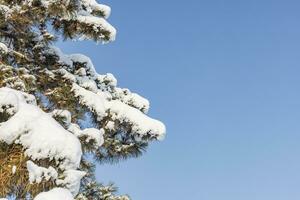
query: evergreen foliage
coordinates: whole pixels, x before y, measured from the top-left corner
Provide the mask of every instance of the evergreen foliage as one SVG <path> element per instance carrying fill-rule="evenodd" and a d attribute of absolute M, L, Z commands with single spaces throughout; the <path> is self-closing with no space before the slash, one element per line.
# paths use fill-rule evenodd
<path fill-rule="evenodd" d="M 0 87 L 12 89 L 26 95 L 33 95 L 36 101 L 36 106 L 53 118 L 66 130 L 75 135 L 81 143 L 82 153 L 80 165 L 77 170 L 85 172 L 85 176 L 81 178 L 79 192 L 73 193 L 74 197 L 78 200 L 129 200 L 128 196 L 116 196 L 116 188 L 112 185 L 105 186 L 97 182 L 95 178 L 95 167 L 94 160 L 100 163 L 107 162 L 114 163 L 127 158 L 140 156 L 150 142 L 161 138 L 165 132 L 164 127 L 161 123 L 146 116 L 149 108 L 149 102 L 140 96 L 126 89 L 118 88 L 116 80 L 111 74 L 101 75 L 97 74 L 89 58 L 82 55 L 65 55 L 57 48 L 52 45 L 59 39 L 85 39 L 103 43 L 115 40 L 116 31 L 106 20 L 110 14 L 110 8 L 93 0 L 0 0 Z M 29 160 L 33 160 L 37 165 L 45 170 L 50 166 L 56 170 L 59 178 L 63 178 L 66 170 L 61 168 L 59 162 L 63 160 L 43 159 L 33 159 L 26 153 L 27 147 L 18 142 L 18 137 L 11 144 L 1 137 L 0 131 L 0 197 L 12 195 L 18 199 L 33 198 L 38 194 L 56 187 L 71 188 L 68 184 L 61 184 L 53 178 L 44 178 L 40 181 L 29 182 L 30 173 L 27 169 Z M 0 100 L 0 125 L 10 120 L 17 112 L 14 104 L 3 104 Z M 104 98 L 106 103 L 99 107 L 99 103 Z M 89 128 L 82 124 L 88 120 Z M 84 159 L 90 156 L 94 159 Z M 16 172 L 10 168 L 16 167 Z"/>

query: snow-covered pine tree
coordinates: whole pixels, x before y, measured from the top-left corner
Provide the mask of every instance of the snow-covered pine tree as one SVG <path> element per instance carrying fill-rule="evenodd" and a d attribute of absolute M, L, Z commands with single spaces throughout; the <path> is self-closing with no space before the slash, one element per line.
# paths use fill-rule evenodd
<path fill-rule="evenodd" d="M 94 174 L 95 162 L 114 162 L 131 157 L 137 157 L 145 150 L 149 142 L 163 138 L 165 131 L 164 125 L 160 122 L 151 118 L 146 115 L 149 108 L 149 102 L 140 96 L 126 89 L 118 88 L 116 80 L 112 74 L 101 75 L 96 72 L 92 63 L 88 57 L 79 54 L 65 55 L 57 48 L 53 46 L 57 39 L 83 39 L 106 43 L 115 40 L 116 30 L 106 20 L 110 14 L 110 8 L 93 0 L 0 0 L 0 197 L 13 196 L 17 199 L 54 200 L 58 199 L 63 200 L 75 199 L 82 200 L 126 200 L 128 196 L 117 196 L 113 185 L 106 186 L 96 182 Z"/>

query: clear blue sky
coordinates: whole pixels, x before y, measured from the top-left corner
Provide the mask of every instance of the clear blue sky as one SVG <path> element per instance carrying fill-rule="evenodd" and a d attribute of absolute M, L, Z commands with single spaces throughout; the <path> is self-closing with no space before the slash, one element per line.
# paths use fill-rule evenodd
<path fill-rule="evenodd" d="M 65 52 L 72 53 L 84 53 L 91 57 L 99 73 L 111 72 L 118 78 L 120 86 L 129 88 L 151 100 L 151 116 L 162 120 L 167 125 L 168 135 L 164 141 L 152 145 L 144 156 L 138 159 L 132 159 L 113 166 L 108 165 L 100 166 L 97 170 L 98 179 L 105 182 L 114 181 L 122 193 L 129 193 L 133 200 L 183 200 L 187 199 L 202 200 L 293 200 L 300 199 L 300 25 L 300 0 L 188 0 L 184 1 L 170 0 L 154 0 L 150 1 L 132 0 L 109 0 L 101 2 L 111 6 L 113 11 L 109 21 L 118 29 L 117 41 L 107 45 L 96 45 L 91 42 L 78 42 L 62 45 Z"/>

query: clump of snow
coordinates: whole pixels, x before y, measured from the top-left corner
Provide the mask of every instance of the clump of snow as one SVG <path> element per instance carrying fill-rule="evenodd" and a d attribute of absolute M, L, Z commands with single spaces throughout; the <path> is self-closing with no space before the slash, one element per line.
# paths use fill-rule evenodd
<path fill-rule="evenodd" d="M 76 76 L 69 72 L 65 69 L 60 69 L 53 71 L 56 72 L 58 74 L 62 75 L 62 79 L 63 78 L 72 82 L 76 82 L 77 78 L 76 80 Z"/>
<path fill-rule="evenodd" d="M 11 9 L 7 6 L 4 5 L 0 5 L 0 13 L 3 14 L 5 18 L 9 17 L 11 13 Z"/>
<path fill-rule="evenodd" d="M 72 66 L 72 61 L 64 54 L 62 52 L 58 47 L 52 46 L 50 47 L 46 50 L 45 51 L 44 53 L 47 55 L 53 55 L 57 56 L 60 63 L 60 64 L 68 66 Z"/>
<path fill-rule="evenodd" d="M 82 76 L 86 76 L 87 75 L 92 77 L 96 75 L 97 74 L 94 66 L 90 58 L 82 54 L 73 54 L 67 55 L 63 54 L 61 50 L 58 47 L 52 46 L 45 50 L 45 54 L 48 55 L 50 55 L 57 56 L 59 63 L 64 66 L 67 66 L 69 69 L 74 70 L 74 65 L 77 63 L 81 64 L 83 66 L 81 70 L 81 72 L 76 72 L 78 73 Z M 85 72 L 82 72 L 83 68 Z"/>
<path fill-rule="evenodd" d="M 86 70 L 84 69 L 86 68 L 82 68 L 78 69 L 75 73 L 77 75 L 82 76 L 86 76 L 87 74 Z"/>
<path fill-rule="evenodd" d="M 34 198 L 34 200 L 74 200 L 73 196 L 72 195 L 69 190 L 61 188 L 55 188 L 51 190 L 50 191 L 41 193 Z"/>
<path fill-rule="evenodd" d="M 121 101 L 138 109 L 145 113 L 148 113 L 150 106 L 150 104 L 148 100 L 135 93 L 131 93 L 129 89 L 126 89 L 116 88 L 115 97 L 119 99 Z"/>
<path fill-rule="evenodd" d="M 108 103 L 111 112 L 115 115 L 112 117 L 122 122 L 126 122 L 132 125 L 131 130 L 132 128 L 132 132 L 137 134 L 140 136 L 146 135 L 150 135 L 160 140 L 164 138 L 166 131 L 165 125 L 161 122 L 157 120 L 151 118 L 144 114 L 139 110 L 129 106 L 119 101 L 114 100 L 109 102 Z"/>
<path fill-rule="evenodd" d="M 92 91 L 96 93 L 98 90 L 97 86 L 95 82 L 95 81 L 92 80 L 85 77 L 81 78 L 78 77 L 77 79 L 78 85 L 79 85 L 84 88 L 90 91 Z"/>
<path fill-rule="evenodd" d="M 71 123 L 71 113 L 69 111 L 65 110 L 62 110 L 56 109 L 52 111 L 52 116 L 57 119 L 58 118 L 67 126 L 69 126 Z"/>
<path fill-rule="evenodd" d="M 4 43 L 0 42 L 0 55 L 3 54 L 7 54 L 8 52 L 9 51 L 7 47 Z"/>
<path fill-rule="evenodd" d="M 18 100 L 14 94 L 12 93 L 8 93 L 0 92 L 0 112 L 3 113 L 5 112 L 6 113 L 10 115 L 11 115 L 15 114 L 18 110 Z"/>
<path fill-rule="evenodd" d="M 117 79 L 112 75 L 114 74 L 109 73 L 105 75 L 100 75 L 99 73 L 96 79 L 98 83 L 99 81 L 99 85 L 98 85 L 100 88 L 101 89 L 102 84 L 104 84 L 111 87 L 116 87 L 117 85 Z"/>
<path fill-rule="evenodd" d="M 81 146 L 77 138 L 67 131 L 55 121 L 52 117 L 45 113 L 34 104 L 27 104 L 24 93 L 8 88 L 0 88 L 0 96 L 8 96 L 15 108 L 18 108 L 17 112 L 7 121 L 0 124 L 0 133 L 1 131 L 0 140 L 1 140 L 9 144 L 16 142 L 23 145 L 26 150 L 26 154 L 33 159 L 43 159 L 48 158 L 58 160 L 63 158 L 65 162 L 61 162 L 60 169 L 78 168 L 81 157 Z"/>
<path fill-rule="evenodd" d="M 100 97 L 100 95 L 96 94 L 81 87 L 74 83 L 73 86 L 72 91 L 74 92 L 75 96 L 79 98 L 81 103 L 87 106 L 93 111 L 95 111 L 100 120 L 107 115 L 106 110 L 107 110 L 106 105 L 105 98 L 104 96 Z"/>
<path fill-rule="evenodd" d="M 111 11 L 110 7 L 102 4 L 98 4 L 95 0 L 83 0 L 81 1 L 82 7 L 82 9 L 80 10 L 75 18 L 80 22 L 89 25 L 93 26 L 94 31 L 97 32 L 104 30 L 109 33 L 109 41 L 114 41 L 116 37 L 116 29 L 107 22 L 106 20 L 110 15 Z M 102 16 L 103 14 L 103 17 L 99 16 L 98 12 L 99 14 L 100 12 Z M 101 36 L 100 34 L 100 37 L 104 37 L 102 39 L 106 36 Z"/>
<path fill-rule="evenodd" d="M 17 167 L 14 165 L 12 168 L 12 174 L 15 174 L 16 173 Z"/>
<path fill-rule="evenodd" d="M 109 123 L 108 121 L 105 127 L 106 128 L 109 130 L 114 130 L 115 126 L 115 123 L 113 121 L 109 121 Z"/>
<path fill-rule="evenodd" d="M 75 170 L 69 169 L 71 170 L 67 170 L 63 172 L 64 179 L 58 179 L 56 182 L 56 184 L 61 185 L 68 188 L 71 193 L 75 196 L 76 196 L 80 188 L 80 182 L 82 178 L 86 175 L 86 173 L 81 171 Z"/>
<path fill-rule="evenodd" d="M 97 115 L 99 121 L 110 113 L 114 120 L 118 120 L 122 123 L 123 122 L 127 123 L 131 125 L 132 133 L 139 136 L 150 135 L 154 137 L 159 139 L 163 139 L 166 131 L 164 124 L 157 120 L 151 118 L 146 115 L 139 110 L 124 103 L 118 100 L 113 100 L 109 101 L 106 97 L 105 93 L 99 91 L 97 94 L 80 87 L 76 84 L 73 84 L 73 90 L 72 90 L 75 94 L 80 100 L 80 102 L 86 106 Z"/>
<path fill-rule="evenodd" d="M 48 168 L 40 167 L 31 161 L 27 161 L 27 169 L 29 173 L 29 181 L 31 184 L 36 183 L 40 183 L 43 179 L 47 181 L 51 179 L 56 180 L 58 176 L 58 174 L 56 170 L 52 167 L 51 166 Z"/>
<path fill-rule="evenodd" d="M 99 4 L 94 0 L 82 0 L 82 4 L 83 4 L 87 12 L 92 13 L 93 11 L 95 12 L 99 12 L 99 10 L 102 14 L 103 12 L 104 17 L 107 18 L 109 17 L 111 12 L 111 8 L 109 6 L 101 4 Z"/>
<path fill-rule="evenodd" d="M 0 140 L 9 144 L 15 143 L 23 146 L 25 150 L 25 154 L 33 160 L 47 159 L 51 160 L 55 160 L 58 165 L 58 168 L 65 172 L 71 170 L 76 171 L 79 166 L 82 154 L 81 145 L 77 137 L 65 129 L 57 122 L 52 118 L 50 114 L 44 113 L 41 109 L 37 107 L 33 96 L 19 91 L 8 88 L 0 88 L 0 105 L 5 105 L 9 102 L 13 107 L 15 112 L 7 121 L 0 123 Z M 39 181 L 43 177 L 48 178 L 47 174 L 53 174 L 53 169 L 45 169 L 39 168 L 29 162 L 28 165 L 28 169 L 31 174 L 31 181 Z M 67 184 L 66 181 L 72 178 L 67 176 L 74 174 L 67 173 L 63 180 L 67 187 L 75 185 L 77 186 L 74 188 L 69 188 L 75 195 L 78 191 L 78 186 L 80 183 L 80 179 L 75 179 L 79 182 Z"/>
<path fill-rule="evenodd" d="M 88 75 L 93 76 L 96 74 L 96 71 L 92 62 L 90 58 L 84 55 L 80 54 L 72 54 L 68 56 L 70 60 L 74 63 L 81 63 L 85 65 L 85 69 L 88 74 Z"/>
<path fill-rule="evenodd" d="M 71 124 L 68 129 L 71 132 L 79 138 L 80 138 L 84 137 L 86 142 L 88 143 L 91 141 L 93 141 L 95 146 L 94 148 L 96 149 L 100 147 L 104 143 L 104 139 L 103 137 L 104 131 L 103 129 L 87 128 L 83 130 L 81 130 L 79 126 L 76 124 Z"/>
<path fill-rule="evenodd" d="M 84 0 L 76 1 L 77 6 L 75 11 L 71 15 L 67 12 L 61 12 L 58 14 L 53 12 L 48 8 L 54 7 L 58 4 L 57 0 L 43 0 L 39 2 L 39 6 L 45 8 L 45 15 L 49 15 L 51 17 L 72 22 L 72 24 L 75 20 L 77 24 L 80 23 L 82 29 L 85 29 L 87 27 L 91 27 L 94 34 L 92 35 L 97 35 L 97 39 L 104 42 L 114 41 L 116 36 L 116 29 L 105 20 L 110 16 L 111 10 L 109 6 L 97 3 L 97 0 Z M 26 12 L 21 8 L 28 7 L 34 7 L 34 0 L 23 0 L 17 5 L 13 5 L 9 7 L 2 5 L 0 7 L 0 12 L 4 17 L 5 19 L 9 17 L 11 13 L 16 12 Z M 86 34 L 84 30 L 78 31 L 77 37 L 85 39 L 94 39 L 94 36 L 90 36 Z M 59 4 L 63 4 L 67 9 L 69 5 L 74 4 L 74 2 L 69 0 L 60 0 Z"/>
<path fill-rule="evenodd" d="M 77 20 L 81 23 L 82 23 L 93 26 L 94 31 L 97 32 L 101 30 L 105 30 L 105 31 L 109 32 L 109 39 L 110 41 L 114 41 L 116 37 L 116 33 L 117 33 L 116 29 L 111 25 L 103 18 L 97 17 L 90 15 L 77 15 L 76 20 Z M 103 38 L 105 37 L 103 36 L 102 36 Z"/>
<path fill-rule="evenodd" d="M 63 76 L 63 78 L 77 84 L 77 85 L 95 93 L 98 93 L 98 91 L 102 91 L 102 94 L 106 96 L 108 100 L 109 99 L 117 99 L 121 101 L 126 104 L 138 109 L 146 114 L 148 112 L 150 105 L 148 100 L 137 94 L 132 92 L 128 89 L 117 88 L 117 79 L 110 73 L 103 75 L 97 73 L 94 66 L 92 62 L 88 57 L 81 54 L 64 55 L 61 50 L 55 47 L 50 52 L 55 53 L 56 51 L 57 56 L 60 60 L 59 62 L 64 66 L 68 66 L 64 69 L 59 69 L 54 71 Z M 81 67 L 75 70 L 75 66 L 78 66 L 78 63 Z"/>

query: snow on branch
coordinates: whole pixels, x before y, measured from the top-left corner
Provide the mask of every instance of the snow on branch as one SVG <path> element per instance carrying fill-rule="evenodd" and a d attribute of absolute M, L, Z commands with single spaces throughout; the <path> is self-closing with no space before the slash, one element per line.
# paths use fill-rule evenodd
<path fill-rule="evenodd" d="M 148 116 L 150 105 L 148 100 L 126 88 L 119 87 L 116 78 L 111 74 L 98 74 L 90 58 L 81 54 L 66 55 L 58 48 L 51 46 L 61 36 L 65 39 L 87 39 L 105 43 L 115 40 L 117 30 L 107 20 L 111 13 L 110 7 L 99 3 L 95 0 L 26 0 L 22 1 L 1 1 L 0 6 L 0 139 L 1 159 L 5 165 L 5 171 L 0 170 L 0 179 L 6 175 L 9 180 L 0 182 L 0 195 L 4 197 L 9 194 L 20 193 L 19 188 L 24 188 L 20 198 L 30 196 L 35 200 L 74 200 L 75 196 L 79 200 L 94 198 L 96 193 L 97 199 L 106 199 L 129 200 L 128 196 L 116 196 L 114 185 L 105 186 L 95 181 L 94 161 L 117 161 L 141 155 L 151 141 L 164 139 L 166 131 L 165 125 L 161 122 Z M 90 161 L 85 158 L 92 155 L 94 160 Z M 48 28 L 54 28 L 51 34 Z"/>
<path fill-rule="evenodd" d="M 147 135 L 149 135 L 158 139 L 163 139 L 165 132 L 165 126 L 160 122 L 156 120 L 149 117 L 137 109 L 130 106 L 118 100 L 114 100 L 108 101 L 104 92 L 98 92 L 97 94 L 87 90 L 81 87 L 76 84 L 73 84 L 73 89 L 72 89 L 75 94 L 75 96 L 79 98 L 81 103 L 89 108 L 89 109 L 97 114 L 97 119 L 100 121 L 109 114 L 112 115 L 112 120 L 117 120 L 121 123 L 126 123 L 131 124 L 132 134 L 136 134 L 141 137 Z"/>
<path fill-rule="evenodd" d="M 21 144 L 25 150 L 25 154 L 32 160 L 38 160 L 47 159 L 50 161 L 54 160 L 58 164 L 57 168 L 65 173 L 64 180 L 70 179 L 69 175 L 73 177 L 75 173 L 69 173 L 76 171 L 79 166 L 82 154 L 81 146 L 80 142 L 76 136 L 66 130 L 48 114 L 43 112 L 40 108 L 37 107 L 34 96 L 15 90 L 7 88 L 0 88 L 0 107 L 5 108 L 7 107 L 12 108 L 7 112 L 11 115 L 8 120 L 0 123 L 0 141 L 10 144 L 14 143 L 17 144 Z M 48 170 L 37 167 L 32 162 L 28 162 L 28 169 L 31 175 L 30 178 L 31 181 L 39 181 L 43 176 L 47 179 L 44 172 L 50 170 L 52 175 L 54 172 L 53 168 Z M 75 195 L 78 191 L 80 182 L 80 177 L 72 186 L 75 184 L 76 188 L 69 188 Z M 60 181 L 68 186 L 69 183 L 65 181 Z"/>
<path fill-rule="evenodd" d="M 55 188 L 51 190 L 50 191 L 41 193 L 34 198 L 34 200 L 74 200 L 73 196 L 72 195 L 69 190 L 61 188 Z"/>

